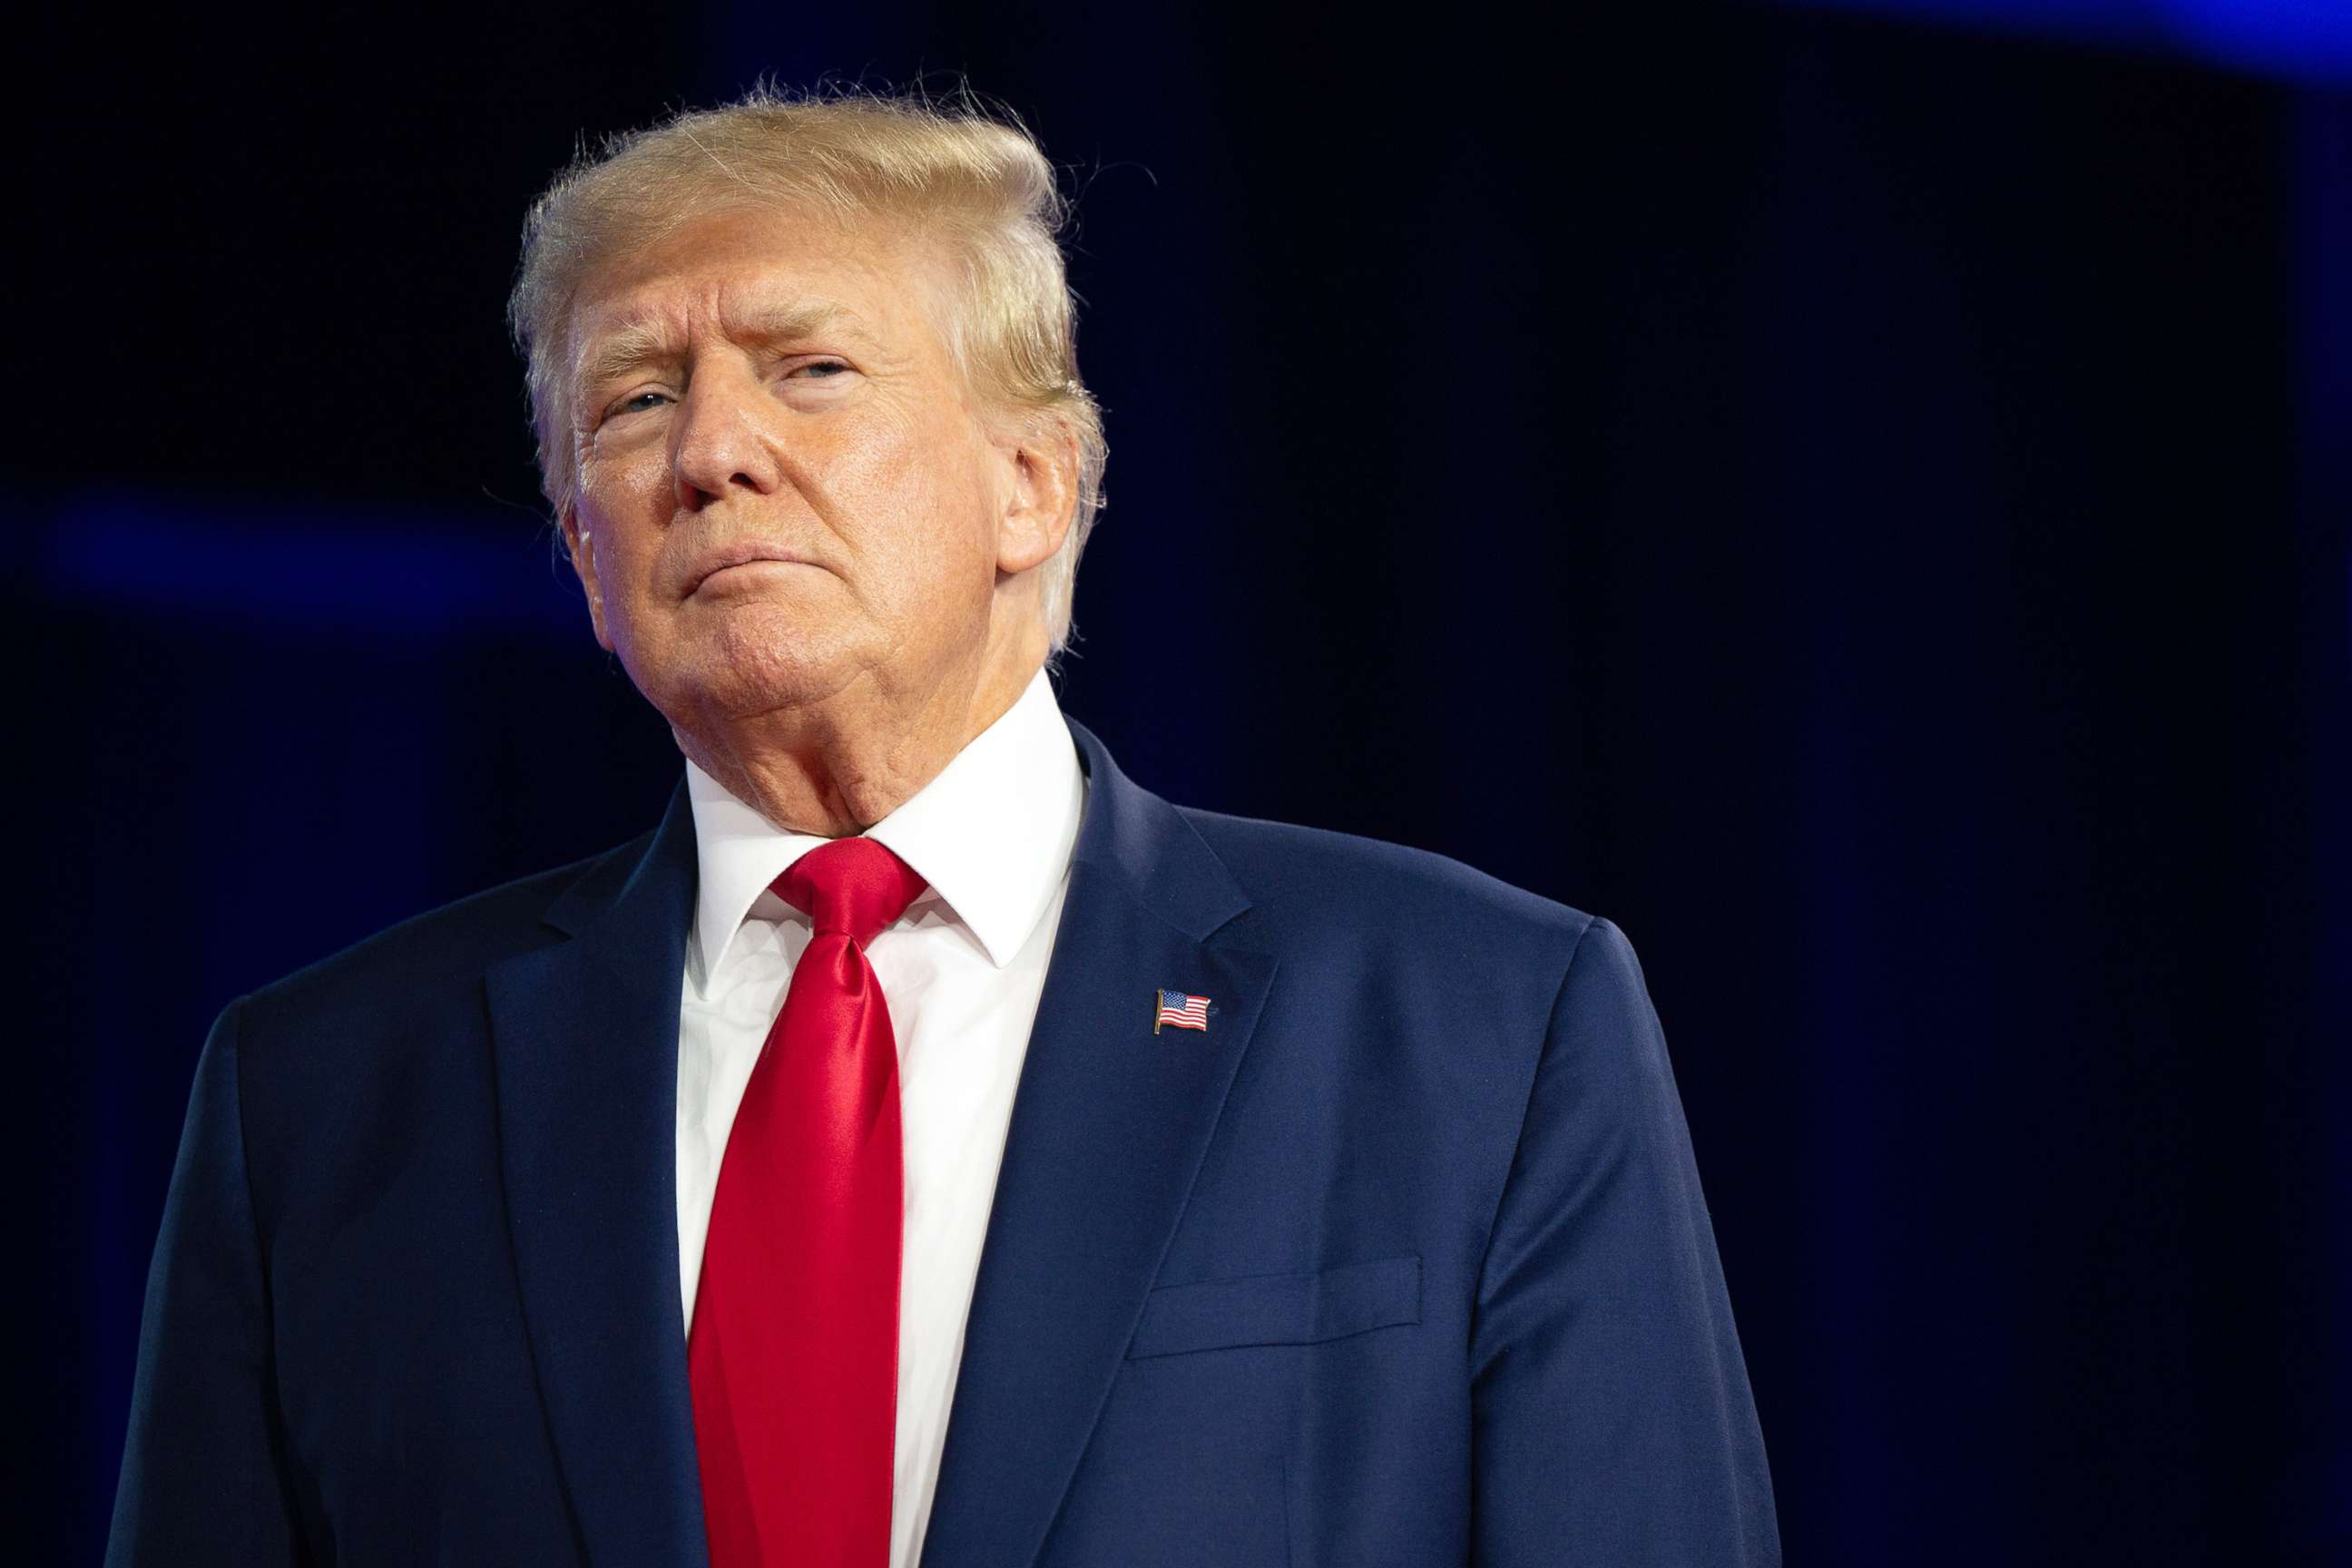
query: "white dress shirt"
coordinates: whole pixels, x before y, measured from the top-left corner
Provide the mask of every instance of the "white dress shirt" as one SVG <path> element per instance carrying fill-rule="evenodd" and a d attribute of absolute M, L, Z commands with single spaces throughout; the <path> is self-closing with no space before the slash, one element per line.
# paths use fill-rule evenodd
<path fill-rule="evenodd" d="M 1053 946 L 1087 788 L 1076 749 L 1043 669 L 1019 700 L 919 792 L 867 830 L 930 884 L 902 917 L 866 948 L 885 995 L 898 1047 L 904 1146 L 903 1252 L 890 1564 L 916 1568 L 933 1498 L 982 1244 L 1017 1085 Z M 677 1100 L 677 1219 L 685 1321 L 691 1323 L 713 1196 L 726 1142 L 744 1089 L 811 932 L 809 920 L 770 890 L 770 882 L 824 838 L 780 831 L 689 761 L 687 768 L 700 874 L 682 999 Z"/>

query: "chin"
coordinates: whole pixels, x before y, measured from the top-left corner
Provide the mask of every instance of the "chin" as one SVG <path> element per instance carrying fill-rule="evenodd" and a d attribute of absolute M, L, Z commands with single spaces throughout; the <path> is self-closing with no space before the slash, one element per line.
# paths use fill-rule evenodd
<path fill-rule="evenodd" d="M 730 616 L 725 626 L 681 654 L 652 683 L 639 678 L 638 687 L 674 724 L 750 716 L 820 702 L 846 688 L 867 666 L 853 638 L 835 628 L 811 627 L 806 617 L 753 612 Z"/>

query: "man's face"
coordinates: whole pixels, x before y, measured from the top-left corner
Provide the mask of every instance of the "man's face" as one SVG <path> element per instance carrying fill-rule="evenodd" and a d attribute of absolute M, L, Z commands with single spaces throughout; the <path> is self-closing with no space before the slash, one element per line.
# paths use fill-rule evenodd
<path fill-rule="evenodd" d="M 864 681 L 886 702 L 945 689 L 984 658 L 999 572 L 1020 572 L 1049 556 L 1062 531 L 1040 526 L 1029 467 L 1013 443 L 991 434 L 948 353 L 939 261 L 896 227 L 871 222 L 852 234 L 787 210 L 712 214 L 600 267 L 585 279 L 571 315 L 572 425 L 580 485 L 564 528 L 589 593 L 598 637 L 671 723 L 689 731 L 824 701 Z"/>

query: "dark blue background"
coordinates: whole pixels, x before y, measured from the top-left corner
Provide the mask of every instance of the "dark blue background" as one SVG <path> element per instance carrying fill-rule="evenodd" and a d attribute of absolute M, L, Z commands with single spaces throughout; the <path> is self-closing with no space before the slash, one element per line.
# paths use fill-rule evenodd
<path fill-rule="evenodd" d="M 23 725 L 15 745 L 21 1162 L 15 1535 L 44 1561 L 94 1558 L 114 1488 L 143 1279 L 197 1046 L 227 999 L 429 905 L 634 836 L 654 821 L 679 764 L 551 563 L 501 310 L 524 205 L 574 142 L 749 82 L 961 70 L 1024 112 L 1081 195 L 1082 363 L 1108 410 L 1110 505 L 1085 563 L 1064 699 L 1142 782 L 1181 801 L 1420 844 L 1619 921 L 1637 942 L 1675 1053 L 1770 1453 L 1792 1563 L 2309 1563 L 2352 1555 L 2352 1165 L 2345 1132 L 2352 1017 L 2352 91 L 2333 84 L 2352 47 L 2223 47 L 2090 0 L 2045 11 L 2057 34 L 2005 34 L 2017 6 L 1937 4 L 1960 25 L 1794 7 L 1677 5 L 1582 22 L 1284 7 L 1152 12 L 1034 0 L 982 6 L 736 5 L 190 22 L 163 36 L 119 19 L 33 41 L 13 99 L 8 615 Z"/>

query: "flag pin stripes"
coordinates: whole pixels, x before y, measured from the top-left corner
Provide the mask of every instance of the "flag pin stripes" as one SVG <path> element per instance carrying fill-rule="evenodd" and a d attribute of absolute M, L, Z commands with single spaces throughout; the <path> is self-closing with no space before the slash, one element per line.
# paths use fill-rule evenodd
<path fill-rule="evenodd" d="M 1154 993 L 1154 1034 L 1159 1034 L 1163 1026 L 1205 1031 L 1211 1006 L 1211 998 L 1161 988 Z"/>

